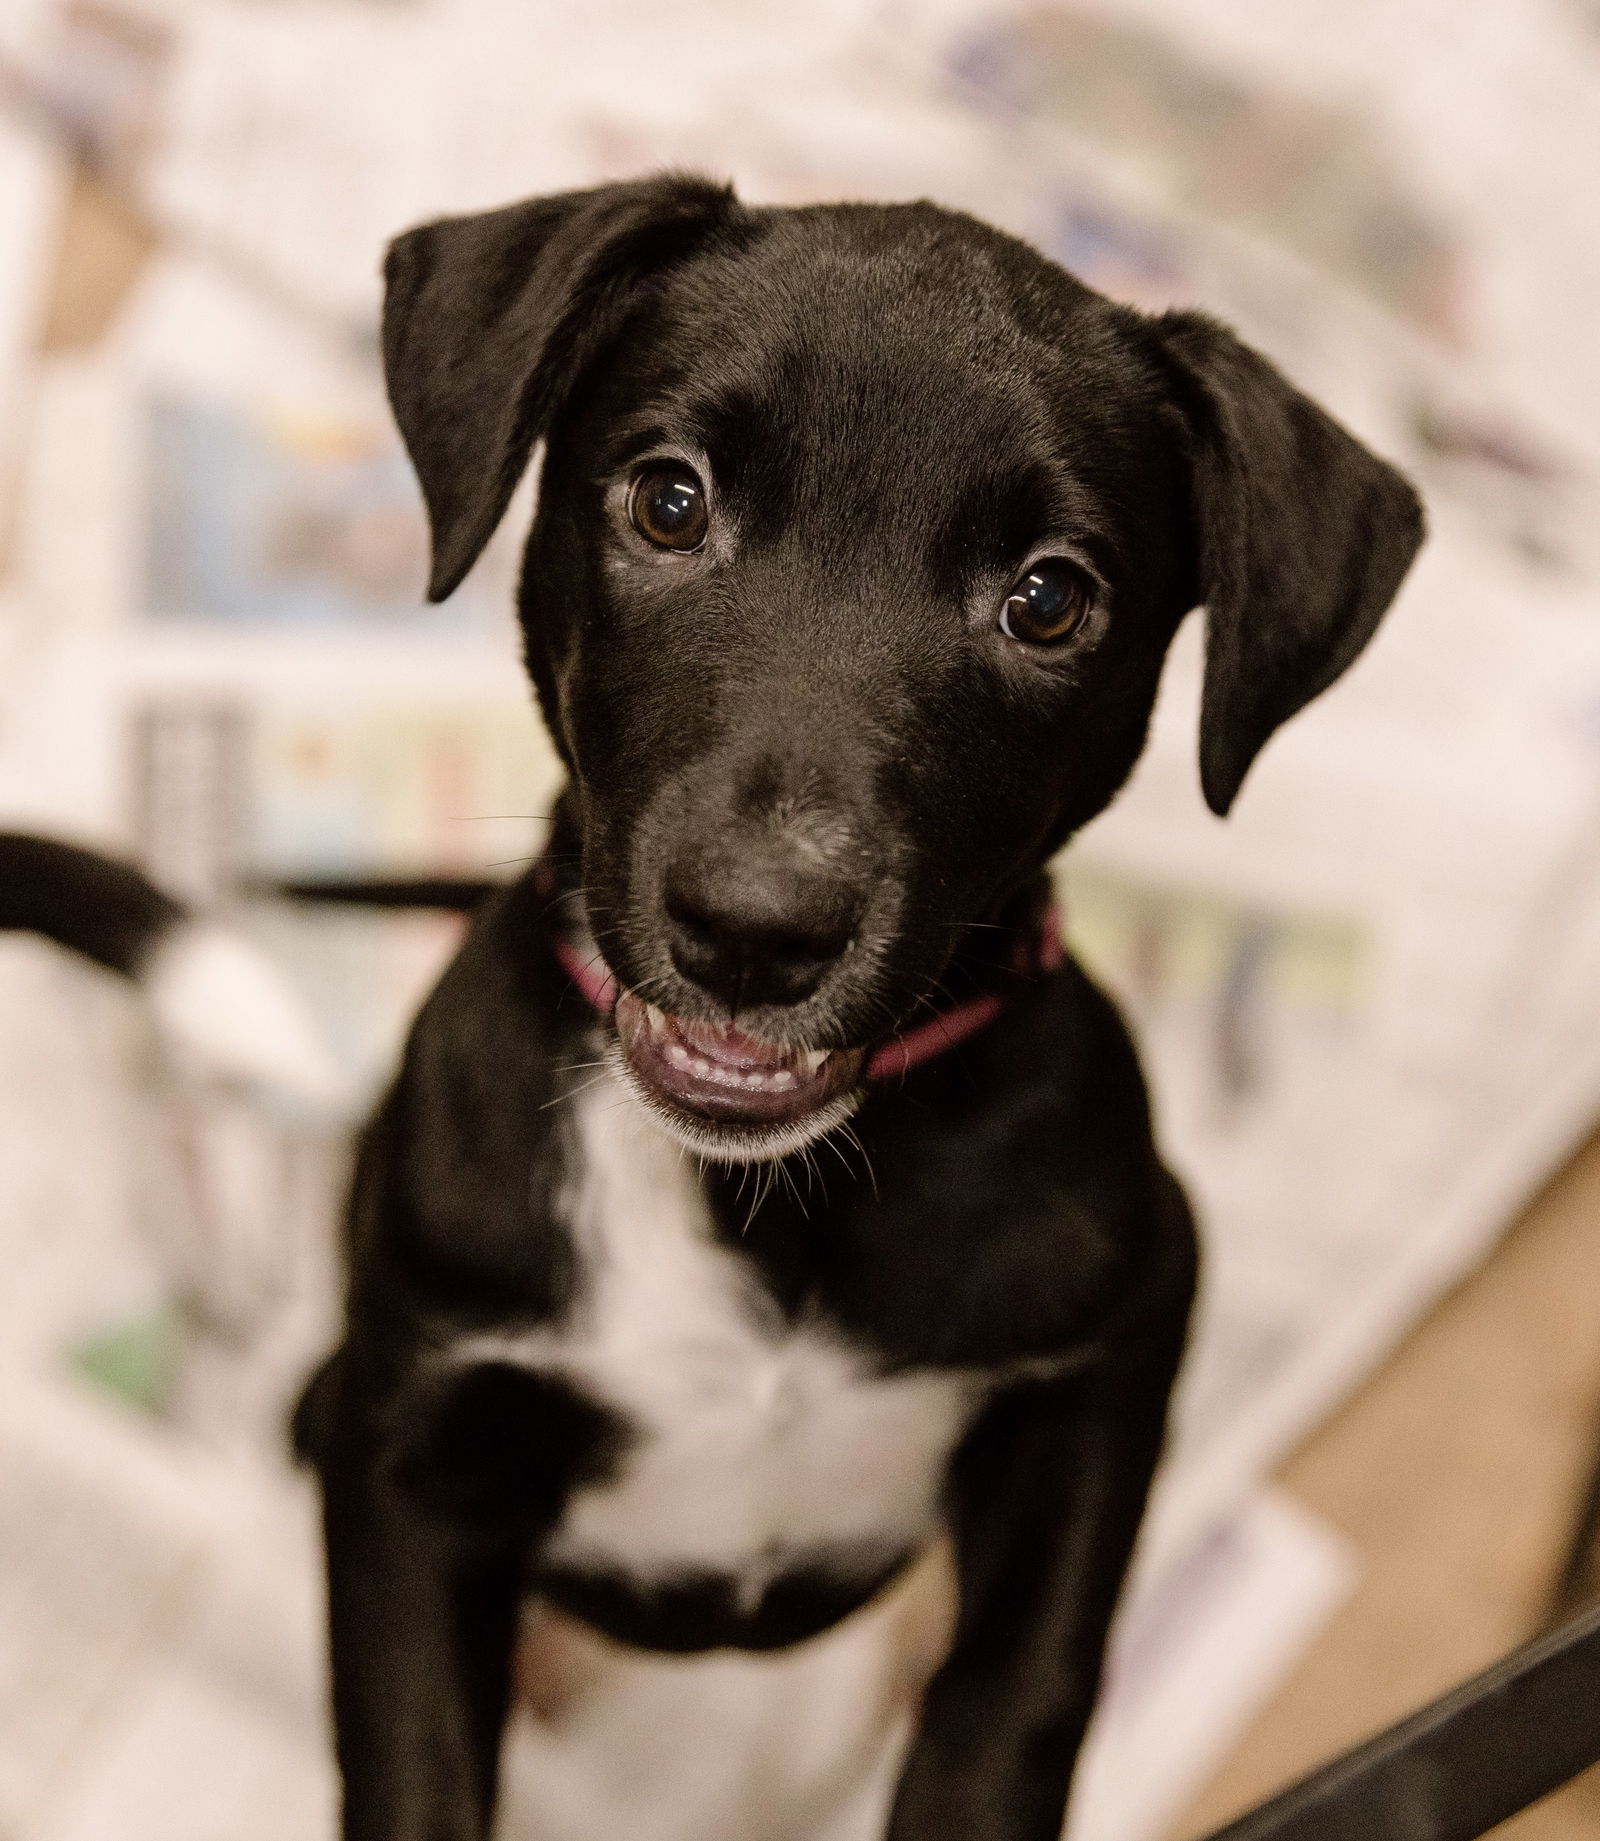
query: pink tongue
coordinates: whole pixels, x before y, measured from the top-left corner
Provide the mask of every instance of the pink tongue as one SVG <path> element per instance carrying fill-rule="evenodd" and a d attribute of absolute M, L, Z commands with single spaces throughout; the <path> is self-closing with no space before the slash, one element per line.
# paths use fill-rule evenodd
<path fill-rule="evenodd" d="M 678 1032 L 688 1044 L 702 1054 L 725 1065 L 748 1071 L 769 1070 L 784 1067 L 790 1058 L 789 1051 L 751 1037 L 731 1026 L 721 1027 L 674 1018 Z"/>

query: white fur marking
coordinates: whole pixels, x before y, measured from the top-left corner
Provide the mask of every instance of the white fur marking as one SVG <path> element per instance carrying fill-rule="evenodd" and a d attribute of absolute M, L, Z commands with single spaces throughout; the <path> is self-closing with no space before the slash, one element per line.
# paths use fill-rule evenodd
<path fill-rule="evenodd" d="M 871 1605 L 811 1642 L 766 1655 L 661 1656 L 610 1645 L 601 1650 L 596 1676 L 554 1726 L 516 1721 L 505 1747 L 504 1832 L 539 1836 L 544 1841 L 606 1841 L 647 1835 L 650 1841 L 869 1841 L 883 1834 L 915 1696 L 937 1657 L 923 1657 L 916 1627 L 930 1599 L 949 1589 L 940 1570 L 924 1562 Z"/>
<path fill-rule="evenodd" d="M 619 1409 L 643 1433 L 615 1480 L 576 1491 L 547 1551 L 553 1560 L 653 1577 L 687 1569 L 731 1574 L 752 1609 L 773 1576 L 793 1560 L 835 1547 L 889 1559 L 933 1533 L 945 1461 L 979 1397 L 973 1378 L 929 1371 L 879 1378 L 868 1361 L 822 1324 L 785 1324 L 739 1257 L 717 1245 L 691 1162 L 619 1083 L 605 1079 L 575 1100 L 581 1169 L 567 1211 L 581 1265 L 579 1298 L 567 1324 L 517 1337 L 475 1337 L 452 1350 L 453 1360 L 495 1358 L 564 1373 L 595 1397 Z"/>

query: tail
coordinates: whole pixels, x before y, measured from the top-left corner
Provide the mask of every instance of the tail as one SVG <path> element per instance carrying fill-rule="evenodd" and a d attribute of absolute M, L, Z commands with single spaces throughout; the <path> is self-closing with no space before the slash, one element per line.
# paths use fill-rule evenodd
<path fill-rule="evenodd" d="M 164 1033 L 211 1076 L 265 1087 L 317 1110 L 344 1110 L 346 1086 L 303 1002 L 268 957 L 242 936 L 197 916 L 129 865 L 52 839 L 0 832 L 0 929 L 37 933 L 142 986 Z"/>

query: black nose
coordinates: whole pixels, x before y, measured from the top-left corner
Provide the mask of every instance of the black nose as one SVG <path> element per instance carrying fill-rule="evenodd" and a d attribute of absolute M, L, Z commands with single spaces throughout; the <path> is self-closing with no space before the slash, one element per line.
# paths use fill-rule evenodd
<path fill-rule="evenodd" d="M 757 1005 L 798 1003 L 816 989 L 829 967 L 849 946 L 865 904 L 862 889 L 830 872 L 786 854 L 780 858 L 767 853 L 701 852 L 678 859 L 668 874 L 665 891 L 671 957 L 679 973 L 728 1005 L 734 1013 Z"/>

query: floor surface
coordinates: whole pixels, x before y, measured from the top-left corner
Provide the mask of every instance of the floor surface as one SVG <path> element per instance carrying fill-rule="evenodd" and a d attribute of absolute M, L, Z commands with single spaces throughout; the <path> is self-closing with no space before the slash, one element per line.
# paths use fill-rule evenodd
<path fill-rule="evenodd" d="M 1380 1372 L 1282 1468 L 1281 1482 L 1355 1541 L 1365 1565 L 1355 1594 L 1173 1832 L 1175 1841 L 1205 1834 L 1286 1783 L 1477 1671 L 1537 1631 L 1600 1431 L 1600 1141 L 1598 1134 L 1524 1214 L 1488 1263 L 1442 1304 Z M 1495 1831 L 1513 1841 L 1570 1841 L 1600 1836 L 1600 1771 L 1596 1771 Z"/>

